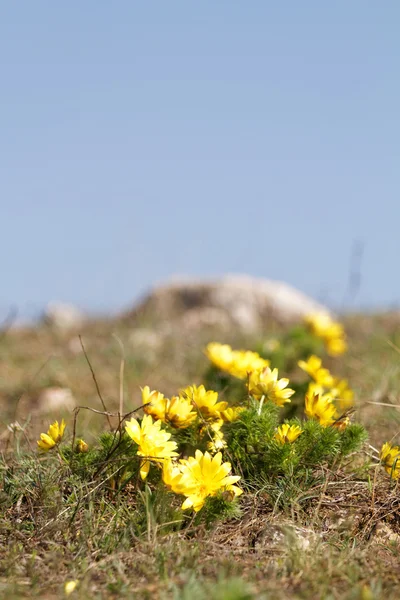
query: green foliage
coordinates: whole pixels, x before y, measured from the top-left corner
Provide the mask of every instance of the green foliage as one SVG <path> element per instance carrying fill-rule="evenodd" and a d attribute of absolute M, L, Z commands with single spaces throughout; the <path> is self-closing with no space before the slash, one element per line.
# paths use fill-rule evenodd
<path fill-rule="evenodd" d="M 277 343 L 273 345 L 271 351 L 268 347 L 268 344 L 264 343 L 260 345 L 257 349 L 261 356 L 270 360 L 272 365 L 285 372 L 290 372 L 296 368 L 298 360 L 306 359 L 310 355 L 315 354 L 319 355 L 323 354 L 323 345 L 322 341 L 314 336 L 304 327 L 301 325 L 294 327 L 277 338 Z"/>
<path fill-rule="evenodd" d="M 158 485 L 152 486 L 145 484 L 143 489 L 139 491 L 137 509 L 131 516 L 131 521 L 134 526 L 135 535 L 138 537 L 145 535 L 150 539 L 155 539 L 159 531 L 165 534 L 179 530 L 183 525 L 186 517 L 180 508 L 180 504 L 179 500 L 166 490 L 165 486 L 159 483 Z"/>
<path fill-rule="evenodd" d="M 252 592 L 248 584 L 241 579 L 234 577 L 227 578 L 225 577 L 220 577 L 217 582 L 209 583 L 202 583 L 194 578 L 186 584 L 180 589 L 174 586 L 172 600 L 252 600 L 256 597 Z M 167 596 L 164 596 L 165 600 L 167 599 Z M 257 595 L 258 599 L 261 596 Z M 168 595 L 168 598 L 172 596 Z"/>
<path fill-rule="evenodd" d="M 221 371 L 211 364 L 203 375 L 203 382 L 207 390 L 208 388 L 219 392 L 222 399 L 227 399 L 227 396 L 229 396 L 230 405 L 241 404 L 246 396 L 245 382 Z"/>
<path fill-rule="evenodd" d="M 195 516 L 194 523 L 196 525 L 203 523 L 208 527 L 212 526 L 217 521 L 239 518 L 241 514 L 240 506 L 238 500 L 230 498 L 228 492 L 219 492 L 216 496 L 208 497 L 204 506 Z"/>
<path fill-rule="evenodd" d="M 176 441 L 178 445 L 179 451 L 182 456 L 188 456 L 193 455 L 196 449 L 199 449 L 204 452 L 207 448 L 207 444 L 211 439 L 208 433 L 207 422 L 199 421 L 201 422 L 196 422 L 192 425 L 186 428 L 178 429 L 169 428 L 169 431 L 172 433 L 174 441 Z"/>
<path fill-rule="evenodd" d="M 292 443 L 282 444 L 274 439 L 279 422 L 279 409 L 268 401 L 260 408 L 259 403 L 253 403 L 249 409 L 242 413 L 239 420 L 231 424 L 227 433 L 229 456 L 232 462 L 234 472 L 240 473 L 253 489 L 261 489 L 267 487 L 275 491 L 270 495 L 274 498 L 280 496 L 283 502 L 290 497 L 313 486 L 323 467 L 332 467 L 339 464 L 342 458 L 361 447 L 366 438 L 366 431 L 360 424 L 349 425 L 343 432 L 332 426 L 324 427 L 314 420 L 302 422 L 296 419 L 288 420 L 287 424 L 300 426 L 304 432 Z"/>
<path fill-rule="evenodd" d="M 368 437 L 368 433 L 362 425 L 358 423 L 354 423 L 349 425 L 348 425 L 341 435 L 340 440 L 341 446 L 340 450 L 342 455 L 346 456 L 353 452 L 355 452 L 360 449 L 361 445 L 366 441 Z"/>

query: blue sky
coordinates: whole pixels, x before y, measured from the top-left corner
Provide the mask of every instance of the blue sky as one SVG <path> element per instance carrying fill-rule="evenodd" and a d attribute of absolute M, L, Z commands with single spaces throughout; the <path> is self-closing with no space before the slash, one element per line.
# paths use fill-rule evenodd
<path fill-rule="evenodd" d="M 364 244 L 361 288 L 354 306 L 391 306 L 400 300 L 400 285 L 397 278 L 400 249 L 400 116 L 400 3 L 396 0 L 380 3 L 370 0 L 279 2 L 269 0 L 180 2 L 150 2 L 90 0 L 65 2 L 20 0 L 0 6 L 0 179 L 2 230 L 0 245 L 2 285 L 0 316 L 12 305 L 18 306 L 21 315 L 33 316 L 50 300 L 70 301 L 92 312 L 125 309 L 153 283 L 178 275 L 214 276 L 236 272 L 283 280 L 338 307 L 346 293 L 351 249 L 356 239 Z"/>

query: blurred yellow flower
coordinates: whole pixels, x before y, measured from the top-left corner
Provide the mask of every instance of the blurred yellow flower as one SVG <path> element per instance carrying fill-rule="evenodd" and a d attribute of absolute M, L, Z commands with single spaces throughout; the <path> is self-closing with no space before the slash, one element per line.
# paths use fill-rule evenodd
<path fill-rule="evenodd" d="M 332 356 L 338 356 L 346 352 L 347 346 L 344 329 L 340 323 L 333 321 L 331 317 L 326 313 L 317 313 L 305 316 L 305 322 L 313 334 L 324 341 L 327 352 Z"/>
<path fill-rule="evenodd" d="M 346 379 L 342 379 L 335 378 L 333 386 L 328 390 L 331 395 L 336 399 L 337 404 L 341 410 L 346 411 L 354 405 L 354 391 L 348 386 L 348 382 Z"/>
<path fill-rule="evenodd" d="M 257 399 L 261 399 L 263 396 L 274 403 L 278 406 L 283 406 L 285 403 L 290 402 L 290 397 L 296 392 L 286 386 L 289 384 L 289 379 L 285 378 L 278 379 L 278 369 L 271 370 L 268 366 L 265 369 L 251 373 L 248 380 L 248 394 Z"/>
<path fill-rule="evenodd" d="M 64 583 L 64 591 L 66 596 L 69 596 L 76 588 L 79 582 L 78 580 L 70 580 Z"/>
<path fill-rule="evenodd" d="M 400 476 L 400 446 L 393 446 L 388 443 L 384 443 L 381 450 L 380 455 L 381 464 L 383 465 L 387 473 L 394 479 L 398 479 Z"/>
<path fill-rule="evenodd" d="M 329 355 L 334 357 L 339 356 L 345 353 L 348 347 L 345 339 L 341 337 L 330 339 L 326 339 L 326 348 Z"/>
<path fill-rule="evenodd" d="M 209 359 L 217 368 L 230 374 L 231 375 L 240 379 L 246 379 L 249 373 L 256 370 L 260 370 L 270 365 L 268 360 L 262 358 L 258 353 L 247 350 L 232 350 L 230 345 L 213 342 L 206 347 L 206 354 Z"/>
<path fill-rule="evenodd" d="M 240 379 L 246 379 L 249 373 L 269 367 L 270 361 L 262 358 L 258 353 L 247 350 L 240 350 L 238 351 L 233 351 L 233 360 L 229 372 L 234 376 Z"/>
<path fill-rule="evenodd" d="M 274 437 L 276 440 L 282 444 L 295 442 L 294 441 L 304 432 L 299 426 L 295 425 L 282 424 L 282 425 L 278 427 L 277 431 Z"/>
<path fill-rule="evenodd" d="M 207 451 L 203 454 L 200 450 L 196 450 L 195 457 L 190 457 L 186 460 L 180 460 L 180 469 L 183 476 L 179 483 L 182 487 L 182 493 L 187 497 L 181 508 L 186 509 L 191 507 L 197 512 L 202 508 L 207 497 L 214 496 L 220 491 L 222 492 L 227 491 L 238 497 L 243 491 L 234 484 L 240 480 L 240 476 L 228 475 L 231 471 L 231 464 L 228 462 L 222 463 L 222 454 L 219 452 L 212 457 Z"/>
<path fill-rule="evenodd" d="M 319 421 L 322 426 L 328 426 L 333 424 L 335 419 L 336 408 L 332 401 L 332 397 L 327 394 L 323 395 L 313 394 L 305 397 L 305 413 L 309 418 L 313 418 Z"/>
<path fill-rule="evenodd" d="M 207 346 L 205 351 L 206 355 L 211 362 L 219 369 L 223 371 L 228 371 L 232 363 L 232 355 L 233 351 L 230 345 L 226 344 L 222 344 L 215 342 L 210 342 Z"/>
<path fill-rule="evenodd" d="M 40 439 L 36 442 L 41 450 L 48 451 L 58 444 L 62 439 L 65 430 L 66 424 L 63 418 L 60 425 L 57 420 L 51 425 L 46 433 L 40 433 Z"/>
<path fill-rule="evenodd" d="M 317 384 L 323 387 L 332 387 L 334 383 L 334 378 L 331 374 L 328 369 L 322 367 L 322 359 L 316 355 L 312 355 L 305 361 L 302 360 L 298 361 L 298 366 L 312 377 Z"/>
<path fill-rule="evenodd" d="M 310 382 L 308 386 L 307 395 L 322 395 L 326 393 L 326 389 L 324 388 L 320 385 L 314 382 Z"/>
<path fill-rule="evenodd" d="M 354 405 L 354 392 L 349 388 L 347 379 L 340 379 L 333 376 L 328 369 L 322 367 L 322 359 L 312 354 L 306 361 L 298 361 L 299 367 L 310 375 L 315 381 L 310 383 L 308 389 L 308 394 L 315 394 L 322 395 L 326 392 L 335 399 L 336 403 L 340 410 L 345 411 Z"/>
<path fill-rule="evenodd" d="M 198 410 L 204 419 L 209 420 L 215 420 L 220 418 L 220 413 L 228 408 L 228 403 L 224 401 L 218 402 L 218 392 L 211 390 L 206 390 L 204 385 L 196 386 L 197 385 L 192 385 L 181 391 L 180 396 L 190 401 L 192 405 Z"/>
<path fill-rule="evenodd" d="M 140 473 L 142 480 L 146 479 L 150 468 L 150 462 L 162 462 L 163 459 L 178 456 L 176 442 L 170 440 L 171 434 L 161 429 L 161 421 L 157 420 L 153 422 L 152 415 L 144 415 L 140 424 L 134 417 L 124 425 L 127 433 L 138 445 L 137 454 L 148 459 L 141 462 Z"/>

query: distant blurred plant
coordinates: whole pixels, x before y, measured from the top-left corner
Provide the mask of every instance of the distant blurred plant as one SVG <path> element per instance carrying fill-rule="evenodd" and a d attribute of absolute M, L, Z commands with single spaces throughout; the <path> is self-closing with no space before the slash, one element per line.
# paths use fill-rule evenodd
<path fill-rule="evenodd" d="M 331 319 L 331 317 L 326 313 L 317 313 L 306 316 L 305 321 L 311 332 L 317 337 L 323 340 L 329 355 L 334 356 L 339 356 L 346 352 L 347 348 L 347 344 L 343 326 L 339 323 Z"/>

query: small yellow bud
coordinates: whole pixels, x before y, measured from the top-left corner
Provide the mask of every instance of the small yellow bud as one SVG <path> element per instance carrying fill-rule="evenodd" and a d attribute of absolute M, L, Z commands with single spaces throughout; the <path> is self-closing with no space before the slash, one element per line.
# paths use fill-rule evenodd
<path fill-rule="evenodd" d="M 76 447 L 76 451 L 79 453 L 84 453 L 88 452 L 89 448 L 88 444 L 82 439 L 79 439 L 77 442 Z"/>
<path fill-rule="evenodd" d="M 72 580 L 65 582 L 64 589 L 65 595 L 68 596 L 75 590 L 78 584 L 78 580 Z"/>

